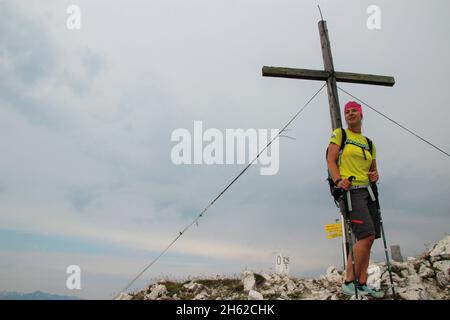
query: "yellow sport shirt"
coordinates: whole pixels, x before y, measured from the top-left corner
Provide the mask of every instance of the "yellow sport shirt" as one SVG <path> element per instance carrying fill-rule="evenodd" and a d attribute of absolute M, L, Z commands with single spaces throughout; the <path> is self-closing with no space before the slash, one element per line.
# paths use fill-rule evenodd
<path fill-rule="evenodd" d="M 352 185 L 356 186 L 363 185 L 369 185 L 370 183 L 368 175 L 372 162 L 372 160 L 376 160 L 376 150 L 375 145 L 372 141 L 372 155 L 370 154 L 367 139 L 361 134 L 355 133 L 346 128 L 347 142 L 343 151 L 339 158 L 338 166 L 341 177 L 347 179 L 351 176 L 355 176 L 356 180 L 353 180 Z M 341 147 L 342 133 L 340 127 L 339 129 L 334 130 L 330 139 L 330 143 L 333 143 Z M 366 159 L 364 157 L 363 150 L 363 146 Z"/>

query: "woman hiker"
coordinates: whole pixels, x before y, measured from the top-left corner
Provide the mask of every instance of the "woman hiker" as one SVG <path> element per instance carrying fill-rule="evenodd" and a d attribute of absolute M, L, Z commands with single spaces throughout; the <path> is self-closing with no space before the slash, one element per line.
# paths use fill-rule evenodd
<path fill-rule="evenodd" d="M 342 285 L 342 292 L 347 295 L 354 295 L 356 282 L 358 295 L 370 295 L 378 299 L 384 295 L 369 288 L 366 283 L 368 276 L 367 271 L 369 263 L 371 248 L 375 239 L 380 238 L 380 218 L 376 203 L 372 199 L 368 190 L 371 183 L 376 183 L 379 179 L 376 162 L 376 152 L 375 145 L 362 134 L 362 121 L 363 117 L 361 104 L 351 101 L 346 104 L 344 109 L 345 119 L 348 127 L 345 131 L 346 139 L 343 143 L 343 129 L 339 128 L 333 131 L 328 148 L 327 159 L 328 168 L 335 186 L 350 192 L 352 209 L 350 213 L 351 227 L 357 241 L 353 248 L 355 260 L 355 274 L 353 274 L 351 255 L 348 255 L 345 281 Z M 340 208 L 343 213 L 344 207 L 343 199 L 339 201 Z M 351 182 L 347 179 L 352 176 L 356 177 Z M 342 142 L 345 147 L 341 150 Z"/>

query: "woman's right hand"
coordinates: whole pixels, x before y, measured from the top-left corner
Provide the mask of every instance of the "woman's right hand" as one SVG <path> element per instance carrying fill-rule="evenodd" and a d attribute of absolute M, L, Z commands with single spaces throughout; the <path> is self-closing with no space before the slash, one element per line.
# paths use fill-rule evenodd
<path fill-rule="evenodd" d="M 347 179 L 342 179 L 337 185 L 337 187 L 342 189 L 347 190 L 349 189 L 352 183 Z"/>

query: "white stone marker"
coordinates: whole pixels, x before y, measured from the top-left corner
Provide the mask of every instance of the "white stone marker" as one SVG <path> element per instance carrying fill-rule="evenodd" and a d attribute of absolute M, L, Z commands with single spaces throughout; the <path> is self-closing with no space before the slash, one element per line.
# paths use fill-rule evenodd
<path fill-rule="evenodd" d="M 281 276 L 285 276 L 289 275 L 289 257 L 284 257 L 280 254 L 278 254 L 276 258 L 276 264 L 275 268 L 276 274 L 283 275 Z"/>

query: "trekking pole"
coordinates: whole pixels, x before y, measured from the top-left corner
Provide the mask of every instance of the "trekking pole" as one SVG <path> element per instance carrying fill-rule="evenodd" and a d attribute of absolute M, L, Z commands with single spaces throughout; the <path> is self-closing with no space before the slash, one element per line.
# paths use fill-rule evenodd
<path fill-rule="evenodd" d="M 346 246 L 347 244 L 345 230 L 345 222 L 342 213 L 340 215 L 340 219 L 336 220 L 340 223 L 342 231 L 342 246 L 343 264 L 343 268 L 345 271 L 346 267 L 346 260 L 348 255 L 347 254 Z"/>
<path fill-rule="evenodd" d="M 347 222 L 348 236 L 349 250 L 351 254 L 352 264 L 352 268 L 354 280 L 353 280 L 355 291 L 355 296 L 357 300 L 358 298 L 358 291 L 357 284 L 358 280 L 356 278 L 356 271 L 354 254 L 353 250 L 352 239 L 351 222 L 350 215 L 350 211 L 352 211 L 351 205 L 351 201 L 350 192 L 351 191 L 343 190 L 343 197 L 345 216 L 346 224 Z M 352 176 L 347 179 L 351 182 L 356 177 Z"/>
<path fill-rule="evenodd" d="M 378 189 L 376 183 L 372 183 L 371 186 L 374 195 L 380 218 L 380 224 L 383 240 L 385 256 L 388 270 L 389 274 L 390 282 L 393 295 L 393 298 L 396 299 L 396 295 L 393 280 L 391 266 L 390 262 L 389 257 L 386 240 L 381 212 L 379 201 Z"/>

